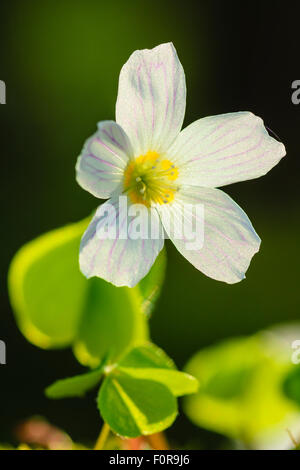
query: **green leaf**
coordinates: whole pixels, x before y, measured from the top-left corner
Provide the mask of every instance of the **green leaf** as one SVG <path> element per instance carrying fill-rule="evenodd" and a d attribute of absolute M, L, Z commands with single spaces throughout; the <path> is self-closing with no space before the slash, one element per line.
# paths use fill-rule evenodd
<path fill-rule="evenodd" d="M 41 236 L 25 245 L 17 252 L 10 266 L 8 281 L 10 298 L 20 330 L 29 341 L 38 346 L 44 348 L 60 347 L 71 344 L 77 333 L 79 322 L 81 318 L 84 305 L 84 298 L 86 294 L 87 282 L 78 269 L 78 253 L 80 239 L 90 220 L 86 218 L 84 221 L 55 230 Z"/>
<path fill-rule="evenodd" d="M 166 369 L 175 369 L 175 365 L 171 358 L 168 357 L 164 351 L 152 343 L 148 342 L 138 347 L 132 349 L 123 357 L 119 363 L 119 365 L 123 367 L 149 368 L 154 368 L 154 367 Z"/>
<path fill-rule="evenodd" d="M 175 370 L 171 370 L 154 368 L 127 368 L 119 367 L 118 370 L 125 373 L 129 376 L 138 379 L 147 379 L 155 381 L 160 383 L 166 386 L 171 391 L 173 395 L 177 397 L 189 394 L 196 393 L 198 389 L 198 381 L 192 376 L 186 373 Z"/>
<path fill-rule="evenodd" d="M 161 384 L 151 380 L 136 379 L 116 372 L 107 377 L 101 387 L 98 398 L 98 407 L 103 418 L 109 425 L 114 432 L 125 437 L 129 438 L 156 433 L 161 431 L 170 426 L 176 418 L 177 412 L 177 404 L 176 399 L 169 390 L 168 388 Z"/>
<path fill-rule="evenodd" d="M 45 393 L 47 397 L 53 399 L 57 399 L 69 397 L 81 397 L 89 390 L 93 388 L 100 382 L 103 372 L 103 368 L 97 368 L 97 369 L 83 374 L 72 377 L 59 380 L 55 382 L 51 385 L 46 388 Z"/>
<path fill-rule="evenodd" d="M 118 370 L 136 379 L 147 379 L 155 381 L 167 386 L 174 396 L 180 396 L 196 392 L 198 388 L 198 382 L 195 378 L 188 374 L 175 370 L 175 366 L 172 360 L 160 348 L 149 342 L 148 344 L 135 348 L 128 353 L 119 363 Z"/>
<path fill-rule="evenodd" d="M 143 343 L 148 338 L 148 327 L 145 312 L 153 308 L 153 300 L 157 297 L 164 274 L 165 257 L 164 252 L 158 257 L 152 269 L 140 286 L 131 289 L 124 287 L 118 288 L 98 278 L 87 280 L 79 271 L 78 260 L 80 239 L 89 222 L 90 218 L 83 221 L 50 232 L 25 245 L 14 257 L 9 272 L 9 289 L 10 297 L 20 330 L 29 341 L 42 348 L 51 348 L 72 346 L 77 359 L 83 364 L 93 368 L 98 366 L 104 357 L 108 355 L 113 362 L 134 345 Z"/>
<path fill-rule="evenodd" d="M 253 371 L 253 367 L 249 367 L 245 366 L 247 367 L 228 370 L 224 370 L 218 371 L 209 379 L 204 388 L 205 392 L 211 396 L 222 399 L 232 399 L 236 397 L 241 396 L 244 392 L 251 378 L 251 375 Z"/>
<path fill-rule="evenodd" d="M 292 400 L 299 405 L 300 405 L 300 368 L 299 366 L 297 367 L 293 367 L 288 373 L 284 379 L 283 384 L 283 391 L 286 396 L 287 397 Z"/>
<path fill-rule="evenodd" d="M 139 307 L 139 302 L 133 290 L 125 287 L 118 288 L 97 278 L 93 278 L 88 281 L 89 289 L 86 296 L 85 313 L 79 326 L 79 330 L 74 351 L 79 361 L 85 365 L 97 366 L 99 363 L 99 359 L 108 355 L 111 362 L 116 361 L 121 354 L 129 347 L 133 346 L 137 343 L 144 342 L 148 335 L 147 330 L 146 319 Z"/>

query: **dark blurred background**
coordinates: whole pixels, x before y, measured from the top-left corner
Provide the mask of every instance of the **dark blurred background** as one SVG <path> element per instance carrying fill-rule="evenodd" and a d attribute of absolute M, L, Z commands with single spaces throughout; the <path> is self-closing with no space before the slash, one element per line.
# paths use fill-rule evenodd
<path fill-rule="evenodd" d="M 192 267 L 168 244 L 169 261 L 165 286 L 151 322 L 152 337 L 182 368 L 190 356 L 201 348 L 226 337 L 252 333 L 275 323 L 299 319 L 299 195 L 300 107 L 291 102 L 291 83 L 300 77 L 299 54 L 299 15 L 290 2 L 172 1 L 77 0 L 5 1 L 0 3 L 0 77 L 7 85 L 7 104 L 0 106 L 2 222 L 0 338 L 7 344 L 7 365 L 0 367 L 0 442 L 14 440 L 13 428 L 21 420 L 38 413 L 69 432 L 74 439 L 88 442 L 96 438 L 100 423 L 92 393 L 85 399 L 51 401 L 44 398 L 43 388 L 59 377 L 69 376 L 82 370 L 70 351 L 43 351 L 29 344 L 17 329 L 7 296 L 7 269 L 12 256 L 21 245 L 44 232 L 84 217 L 95 208 L 96 200 L 75 183 L 74 166 L 84 140 L 95 131 L 97 120 L 113 119 L 120 68 L 134 50 L 153 47 L 164 42 L 173 41 L 185 70 L 188 93 L 185 125 L 203 116 L 248 109 L 261 117 L 286 145 L 288 156 L 265 177 L 224 188 L 246 210 L 262 240 L 261 251 L 254 258 L 245 281 L 230 287 L 207 278 Z M 222 437 L 198 429 L 181 416 L 167 433 L 174 444 L 210 448 L 222 445 Z"/>

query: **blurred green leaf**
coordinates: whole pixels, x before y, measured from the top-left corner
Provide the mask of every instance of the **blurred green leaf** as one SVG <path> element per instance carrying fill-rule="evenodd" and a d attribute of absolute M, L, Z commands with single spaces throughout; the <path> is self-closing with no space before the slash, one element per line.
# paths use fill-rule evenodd
<path fill-rule="evenodd" d="M 299 405 L 300 405 L 300 368 L 299 366 L 291 369 L 288 373 L 284 379 L 283 384 L 283 391 L 288 398 L 292 400 Z"/>
<path fill-rule="evenodd" d="M 50 348 L 70 345 L 76 336 L 83 310 L 87 286 L 87 282 L 79 270 L 78 265 L 78 253 L 80 239 L 89 222 L 89 218 L 84 221 L 51 231 L 24 245 L 17 253 L 13 259 L 10 267 L 8 281 L 10 298 L 20 330 L 29 341 L 42 348 Z"/>
<path fill-rule="evenodd" d="M 256 448 L 273 445 L 277 438 L 282 442 L 288 440 L 285 429 L 299 421 L 299 410 L 292 402 L 285 397 L 282 388 L 282 382 L 291 366 L 289 354 L 279 341 L 269 334 L 260 333 L 255 336 L 228 340 L 211 347 L 202 350 L 191 359 L 186 367 L 186 371 L 196 377 L 200 382 L 199 392 L 185 399 L 185 410 L 190 419 L 197 425 L 241 440 L 248 446 Z"/>
<path fill-rule="evenodd" d="M 124 287 L 118 288 L 96 277 L 88 281 L 79 271 L 78 258 L 80 239 L 89 222 L 90 217 L 82 221 L 50 232 L 26 244 L 15 256 L 11 264 L 8 281 L 10 297 L 20 330 L 29 341 L 42 348 L 72 346 L 77 359 L 83 364 L 94 368 L 98 366 L 103 358 L 109 355 L 110 360 L 114 361 L 129 348 L 146 340 L 148 336 L 148 328 L 145 313 L 151 310 L 158 295 L 164 275 L 165 263 L 165 254 L 163 253 L 158 257 L 152 269 L 141 284 L 132 289 Z"/>
<path fill-rule="evenodd" d="M 74 348 L 75 354 L 78 359 L 82 364 L 96 366 L 99 364 L 99 358 L 109 355 L 109 360 L 113 362 L 130 346 L 144 342 L 147 336 L 146 318 L 141 310 L 139 300 L 136 295 L 135 290 L 124 287 L 117 288 L 97 278 L 93 278 L 88 281 L 89 289 L 86 296 L 85 313 L 79 326 L 78 335 Z"/>
<path fill-rule="evenodd" d="M 176 399 L 172 394 L 168 388 L 161 384 L 151 380 L 136 379 L 120 373 L 116 373 L 107 377 L 101 387 L 98 398 L 98 407 L 103 418 L 109 425 L 113 431 L 125 437 L 129 438 L 156 433 L 161 431 L 171 425 L 175 419 L 177 414 L 177 406 Z"/>
<path fill-rule="evenodd" d="M 45 389 L 45 393 L 47 397 L 53 399 L 57 399 L 69 397 L 81 397 L 88 391 L 96 386 L 100 382 L 103 372 L 103 367 L 100 367 L 95 370 L 79 375 L 59 380 L 55 382 Z"/>
<path fill-rule="evenodd" d="M 230 399 L 238 396 L 243 394 L 251 377 L 250 376 L 254 368 L 246 367 L 242 369 L 227 370 L 223 371 L 223 370 L 216 372 L 207 383 L 204 388 L 206 393 L 217 398 Z"/>

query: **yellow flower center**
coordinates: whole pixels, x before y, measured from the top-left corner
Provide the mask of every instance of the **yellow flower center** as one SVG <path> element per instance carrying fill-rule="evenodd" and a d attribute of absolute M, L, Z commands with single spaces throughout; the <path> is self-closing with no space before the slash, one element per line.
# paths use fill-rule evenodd
<path fill-rule="evenodd" d="M 177 187 L 174 182 L 178 177 L 178 168 L 169 160 L 162 157 L 155 151 L 148 151 L 145 155 L 141 155 L 129 162 L 125 170 L 124 179 L 124 190 L 128 195 L 133 203 L 138 203 L 143 204 L 149 207 L 153 204 L 167 204 L 173 200 Z"/>

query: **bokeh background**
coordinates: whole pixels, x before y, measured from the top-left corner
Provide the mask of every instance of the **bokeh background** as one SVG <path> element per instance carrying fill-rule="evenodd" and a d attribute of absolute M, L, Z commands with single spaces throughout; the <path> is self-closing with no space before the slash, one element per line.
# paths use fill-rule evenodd
<path fill-rule="evenodd" d="M 246 211 L 262 239 L 261 251 L 252 262 L 245 281 L 230 287 L 207 278 L 192 267 L 168 244 L 168 265 L 166 283 L 151 322 L 152 338 L 182 367 L 194 352 L 223 338 L 253 333 L 269 325 L 299 319 L 299 240 L 300 232 L 299 209 L 299 149 L 300 107 L 291 102 L 291 83 L 300 77 L 298 42 L 299 15 L 284 2 L 176 1 L 70 0 L 0 2 L 0 77 L 7 85 L 7 104 L 0 107 L 2 221 L 0 338 L 7 344 L 7 365 L 0 367 L 0 442 L 14 440 L 14 427 L 21 420 L 37 413 L 69 432 L 74 439 L 87 442 L 96 438 L 100 422 L 92 393 L 85 399 L 50 401 L 43 396 L 43 389 L 56 378 L 72 375 L 82 370 L 70 351 L 43 351 L 29 344 L 17 329 L 7 296 L 7 271 L 10 260 L 21 245 L 44 232 L 85 217 L 95 208 L 96 200 L 76 184 L 74 176 L 75 162 L 85 139 L 95 131 L 97 120 L 113 119 L 120 68 L 134 50 L 153 47 L 164 42 L 173 41 L 185 70 L 188 93 L 185 125 L 200 117 L 234 111 L 249 110 L 262 117 L 267 125 L 286 145 L 288 156 L 264 178 L 230 186 L 225 189 Z M 215 448 L 223 445 L 224 438 L 193 425 L 182 415 L 168 432 L 169 439 L 180 445 L 194 445 L 198 448 Z"/>

